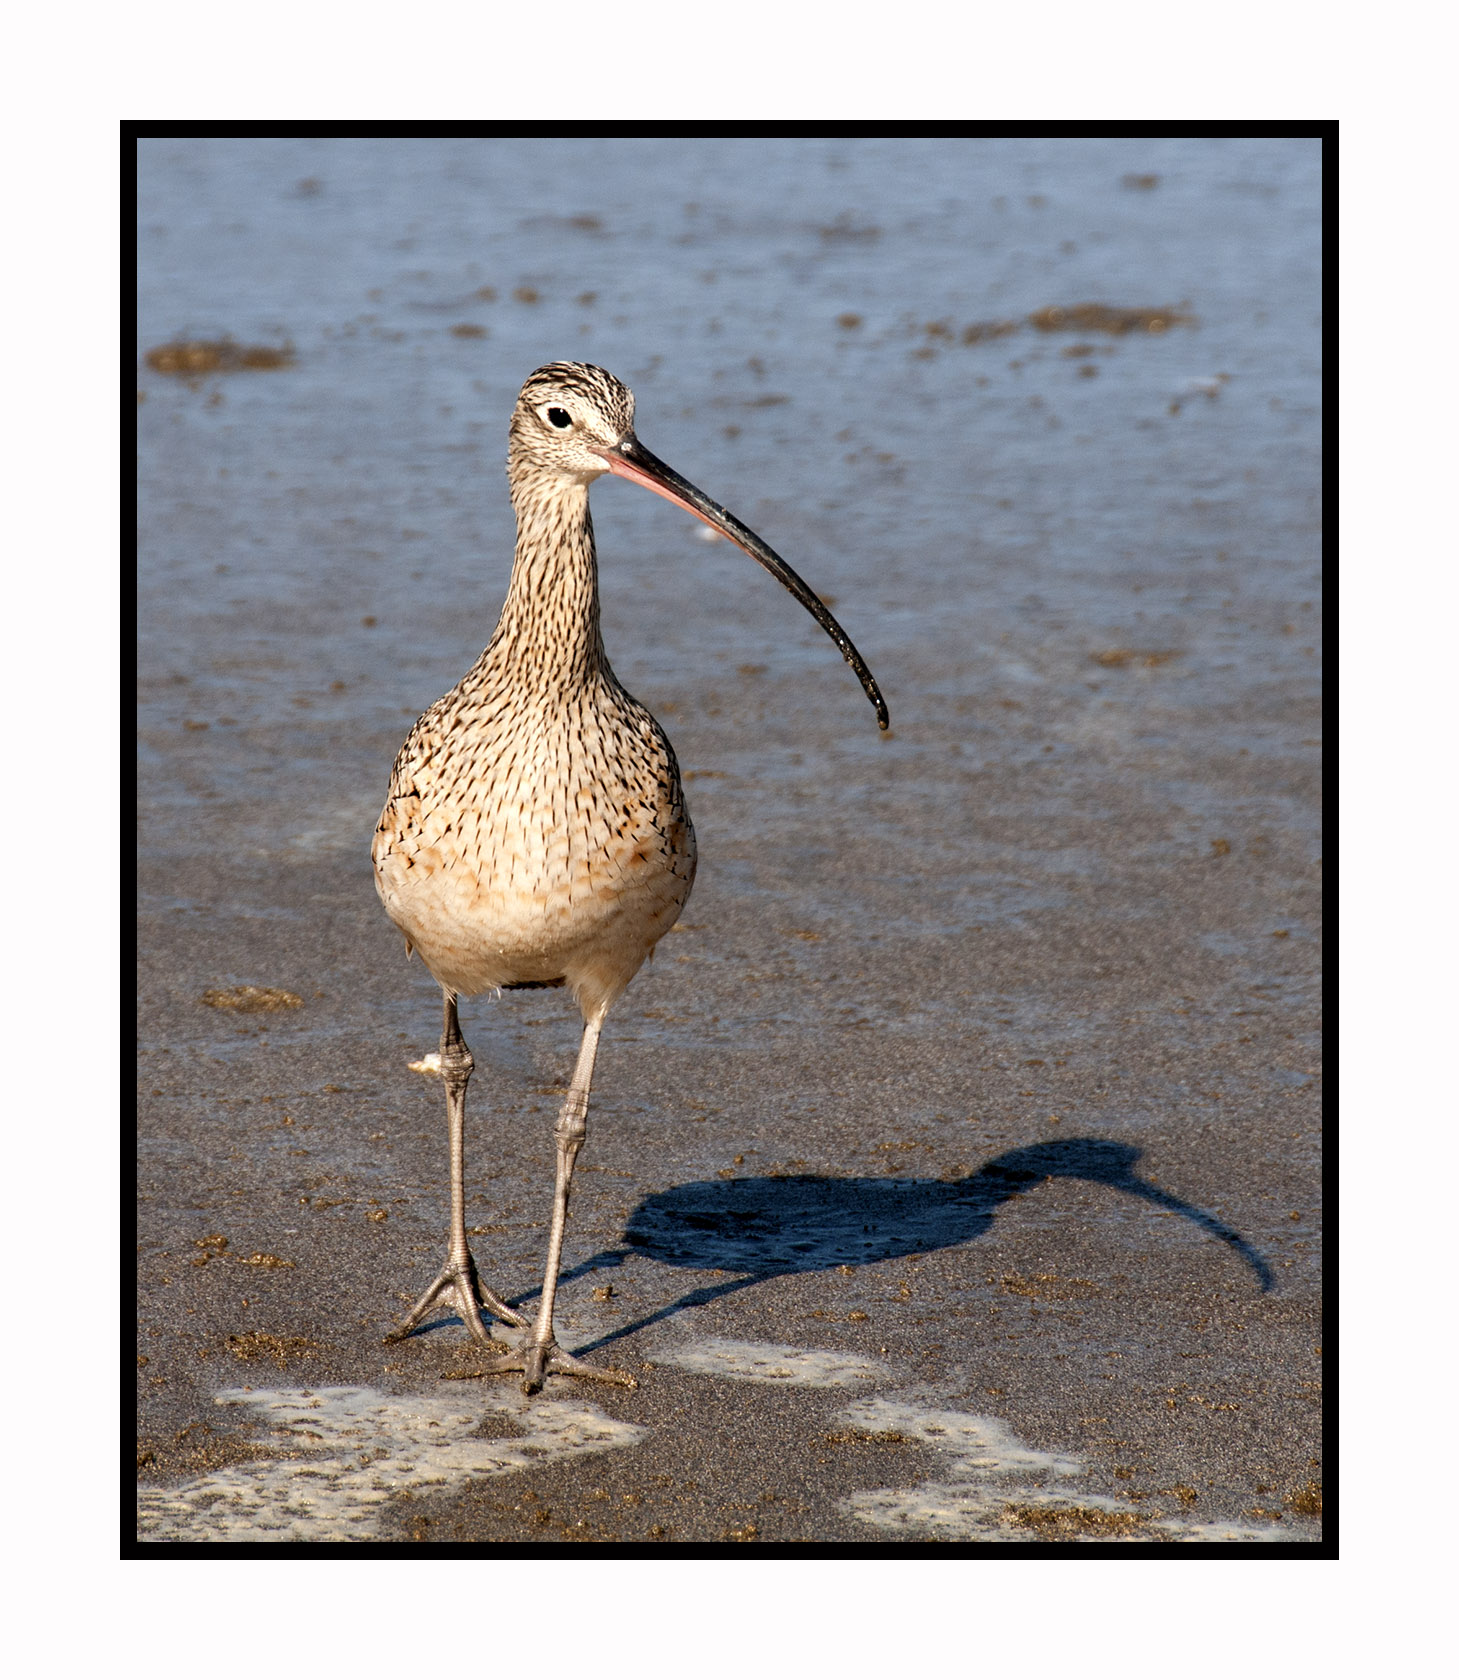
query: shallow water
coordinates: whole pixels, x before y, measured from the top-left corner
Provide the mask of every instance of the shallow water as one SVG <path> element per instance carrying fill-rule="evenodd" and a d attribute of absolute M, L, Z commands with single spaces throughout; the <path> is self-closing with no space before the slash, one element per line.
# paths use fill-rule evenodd
<path fill-rule="evenodd" d="M 309 726 L 411 717 L 461 674 L 489 635 L 510 565 L 512 525 L 502 469 L 506 418 L 524 373 L 550 358 L 595 359 L 632 383 L 648 444 L 737 511 L 828 595 L 888 690 L 899 730 L 992 684 L 1009 693 L 1118 680 L 1132 709 L 1118 727 L 1158 741 L 1164 695 L 1217 707 L 1237 689 L 1310 680 L 1317 624 L 1318 152 L 1308 141 L 150 141 L 141 146 L 140 350 L 193 338 L 293 346 L 294 366 L 183 379 L 141 368 L 143 664 L 157 688 L 143 725 L 229 718 L 185 781 L 148 791 L 166 835 L 206 796 L 240 786 L 259 797 L 246 731 L 296 705 L 298 758 L 269 763 L 270 785 L 333 778 L 309 751 Z M 853 684 L 820 632 L 737 552 L 654 499 L 614 484 L 596 492 L 607 647 L 629 688 L 660 696 L 765 683 L 810 664 L 843 694 L 843 753 L 877 752 Z M 1184 308 L 1196 324 L 1127 333 L 1019 331 L 964 345 L 966 327 L 1084 301 Z M 283 826 L 291 845 L 346 846 L 379 790 L 340 787 Z M 743 763 L 763 793 L 800 784 L 796 768 L 748 741 Z M 998 644 L 1010 626 L 1034 635 L 1062 668 L 1055 673 Z M 1088 655 L 1126 650 L 1129 662 L 1091 671 Z M 274 813 L 259 813 L 269 848 L 280 840 Z"/>

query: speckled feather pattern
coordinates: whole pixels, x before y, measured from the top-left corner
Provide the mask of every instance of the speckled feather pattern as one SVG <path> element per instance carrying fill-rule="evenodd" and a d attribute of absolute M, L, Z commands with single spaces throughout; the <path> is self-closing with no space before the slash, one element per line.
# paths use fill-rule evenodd
<path fill-rule="evenodd" d="M 692 888 L 697 851 L 674 751 L 657 721 L 618 683 L 604 654 L 599 629 L 597 568 L 587 484 L 602 471 L 543 434 L 534 416 L 547 404 L 574 399 L 576 413 L 590 412 L 595 436 L 614 442 L 632 427 L 632 396 L 608 373 L 576 364 L 555 364 L 531 375 L 514 413 L 508 467 L 519 530 L 510 589 L 494 636 L 471 671 L 417 721 L 396 759 L 373 850 L 378 892 L 389 915 L 441 984 L 462 995 L 525 982 L 568 984 L 586 1019 L 601 1018 L 679 915 Z"/>

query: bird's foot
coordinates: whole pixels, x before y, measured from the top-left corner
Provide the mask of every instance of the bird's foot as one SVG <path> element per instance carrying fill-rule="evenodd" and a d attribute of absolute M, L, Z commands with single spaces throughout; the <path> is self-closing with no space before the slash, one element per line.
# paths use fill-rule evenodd
<path fill-rule="evenodd" d="M 490 1336 L 482 1317 L 483 1308 L 501 1322 L 523 1331 L 528 1328 L 528 1321 L 481 1283 L 477 1275 L 474 1263 L 468 1255 L 464 1263 L 448 1259 L 439 1276 L 419 1299 L 399 1326 L 384 1338 L 386 1344 L 400 1340 L 411 1334 L 435 1305 L 444 1298 L 460 1316 L 473 1340 L 490 1347 L 501 1346 Z"/>
<path fill-rule="evenodd" d="M 587 1363 L 564 1351 L 554 1339 L 544 1344 L 525 1338 L 520 1346 L 483 1362 L 477 1371 L 459 1374 L 454 1381 L 514 1372 L 523 1373 L 521 1387 L 524 1394 L 530 1395 L 540 1391 L 547 1375 L 564 1375 L 634 1388 L 638 1383 L 629 1373 Z"/>

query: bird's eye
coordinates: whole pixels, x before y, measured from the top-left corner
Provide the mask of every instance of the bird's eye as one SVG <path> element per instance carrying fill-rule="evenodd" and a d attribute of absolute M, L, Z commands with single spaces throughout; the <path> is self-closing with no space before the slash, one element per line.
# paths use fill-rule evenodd
<path fill-rule="evenodd" d="M 568 411 L 560 407 L 551 407 L 546 410 L 548 420 L 552 426 L 560 430 L 571 428 L 572 418 Z"/>

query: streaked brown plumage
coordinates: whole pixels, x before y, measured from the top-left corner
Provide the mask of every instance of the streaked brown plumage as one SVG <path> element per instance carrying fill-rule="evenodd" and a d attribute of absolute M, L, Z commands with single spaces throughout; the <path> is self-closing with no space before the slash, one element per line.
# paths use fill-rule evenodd
<path fill-rule="evenodd" d="M 520 1346 L 488 1360 L 486 1370 L 519 1371 L 530 1394 L 550 1371 L 630 1383 L 632 1378 L 584 1364 L 558 1348 L 553 1330 L 553 1306 L 573 1163 L 582 1143 L 597 1040 L 607 1012 L 683 909 L 694 880 L 696 847 L 673 749 L 656 721 L 617 681 L 604 653 L 599 629 L 598 578 L 587 488 L 606 471 L 643 483 L 720 529 L 775 575 L 814 613 L 855 667 L 886 728 L 884 705 L 864 663 L 819 600 L 757 537 L 646 451 L 633 434 L 633 396 L 612 374 L 584 364 L 556 363 L 534 371 L 523 387 L 511 422 L 508 469 L 518 534 L 512 579 L 496 632 L 471 672 L 419 719 L 396 759 L 373 850 L 377 888 L 387 912 L 442 987 L 446 1014 L 439 1062 L 447 1093 L 452 1163 L 452 1209 L 446 1266 L 394 1335 L 404 1336 L 444 1297 L 457 1307 L 474 1339 L 490 1344 L 480 1305 L 522 1333 Z M 582 1051 L 557 1128 L 558 1170 L 546 1278 L 534 1327 L 480 1284 L 465 1238 L 462 1151 L 465 1090 L 473 1064 L 458 1027 L 456 995 L 524 985 L 566 985 L 585 1021 Z"/>

